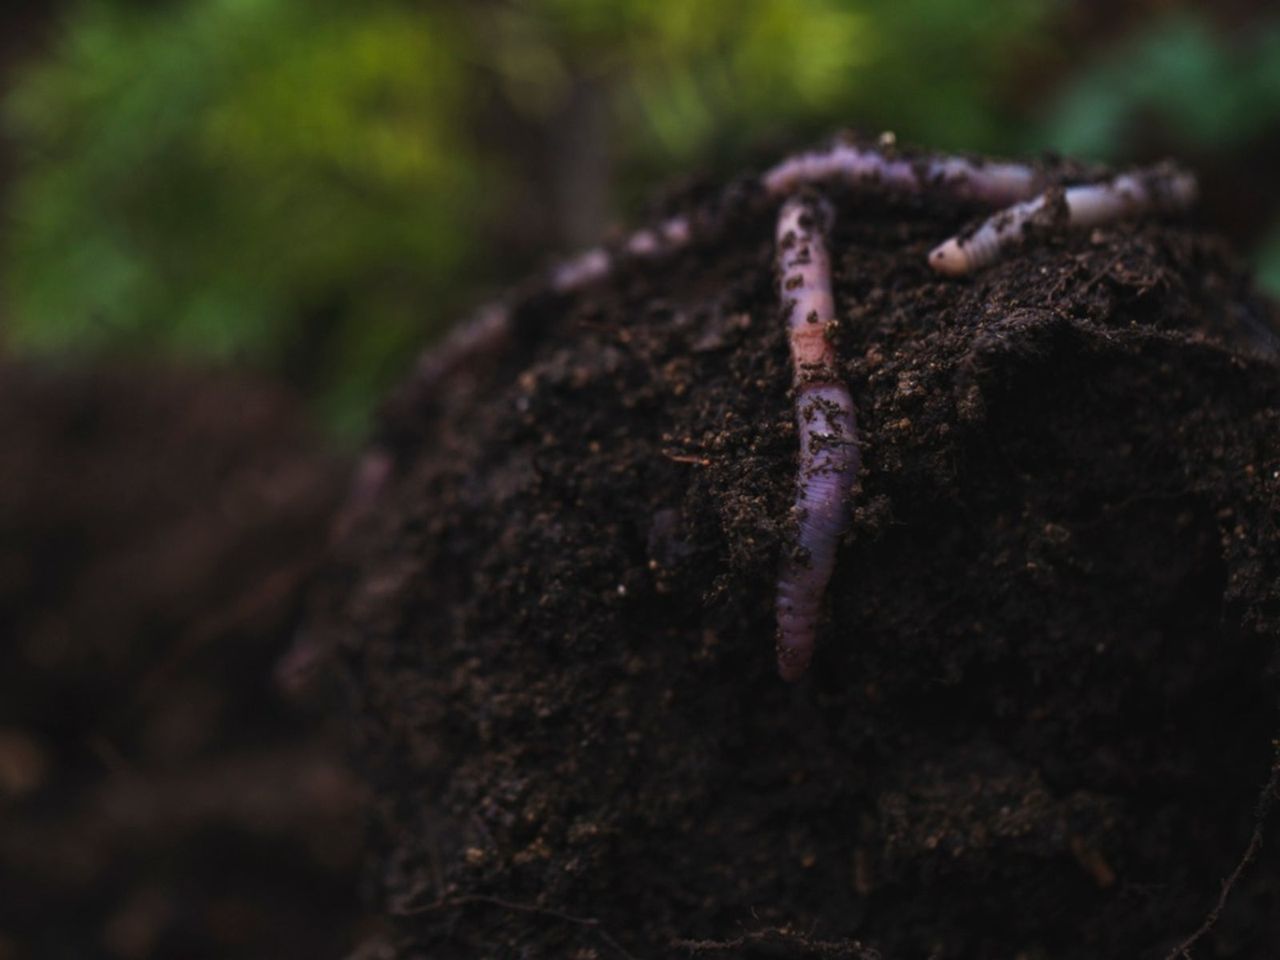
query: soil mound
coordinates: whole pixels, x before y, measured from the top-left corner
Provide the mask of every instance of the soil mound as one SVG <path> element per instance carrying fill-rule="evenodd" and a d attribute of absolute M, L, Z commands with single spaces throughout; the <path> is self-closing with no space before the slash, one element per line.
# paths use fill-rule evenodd
<path fill-rule="evenodd" d="M 576 294 L 532 286 L 514 301 L 511 335 L 469 355 L 431 389 L 406 389 L 388 413 L 383 435 L 396 460 L 390 488 L 349 543 L 350 587 L 332 623 L 361 696 L 362 752 L 376 796 L 375 867 L 398 956 L 1048 958 L 1162 958 L 1200 925 L 1248 848 L 1265 807 L 1278 720 L 1280 381 L 1271 316 L 1221 243 L 1176 220 L 1044 236 L 968 280 L 940 279 L 926 265 L 927 250 L 983 213 L 959 201 L 830 188 L 840 362 L 858 408 L 863 464 L 810 675 L 794 687 L 778 680 L 773 655 L 775 585 L 789 528 L 797 454 L 788 351 L 774 282 L 773 206 L 741 187 L 674 200 L 662 215 L 711 210 L 720 228 L 671 258 L 626 264 Z M 1242 872 L 1215 924 L 1195 945 L 1207 957 L 1262 957 L 1280 938 L 1280 859 L 1266 847 Z"/>

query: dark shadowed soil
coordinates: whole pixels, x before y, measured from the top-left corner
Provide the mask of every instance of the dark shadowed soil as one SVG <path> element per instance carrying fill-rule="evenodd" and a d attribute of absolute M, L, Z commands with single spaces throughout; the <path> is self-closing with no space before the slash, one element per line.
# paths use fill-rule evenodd
<path fill-rule="evenodd" d="M 281 391 L 243 378 L 181 370 L 134 369 L 61 372 L 3 363 L 0 372 L 0 953 L 2 960 L 337 957 L 358 938 L 359 786 L 343 765 L 339 734 L 316 703 L 291 702 L 279 689 L 274 671 L 289 644 L 302 590 L 323 551 L 345 471 L 308 429 L 298 405 Z"/>
<path fill-rule="evenodd" d="M 579 295 L 522 294 L 512 337 L 463 364 L 434 391 L 406 389 L 384 424 L 397 474 L 334 577 L 351 583 L 330 621 L 361 694 L 361 752 L 375 795 L 374 874 L 395 929 L 380 953 L 402 957 L 625 957 L 1162 958 L 1200 926 L 1248 849 L 1268 796 L 1278 715 L 1280 380 L 1270 316 L 1221 244 L 1176 221 L 1045 238 L 968 281 L 941 280 L 926 269 L 925 252 L 978 213 L 950 202 L 833 191 L 839 349 L 860 416 L 864 465 L 810 676 L 794 687 L 777 679 L 773 653 L 774 586 L 789 525 L 796 457 L 788 356 L 773 282 L 773 211 L 743 188 L 720 198 L 718 236 L 671 260 L 629 267 Z M 1280 941 L 1280 861 L 1272 844 L 1244 867 L 1214 927 L 1190 948 L 1195 957 L 1266 958 Z"/>

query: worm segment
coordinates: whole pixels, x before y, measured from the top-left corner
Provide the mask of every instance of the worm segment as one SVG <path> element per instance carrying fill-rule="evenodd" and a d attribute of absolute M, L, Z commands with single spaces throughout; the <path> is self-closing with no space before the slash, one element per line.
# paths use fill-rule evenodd
<path fill-rule="evenodd" d="M 828 332 L 835 322 L 830 266 L 823 230 L 831 215 L 828 207 L 809 197 L 794 197 L 783 203 L 777 226 L 777 255 L 780 299 L 788 329 L 793 367 L 797 424 L 800 446 L 794 505 L 795 537 L 785 552 L 777 590 L 777 654 L 779 674 L 790 682 L 802 676 L 811 662 L 821 602 L 834 568 L 838 538 L 850 518 L 849 494 L 860 464 L 854 409 L 848 388 L 838 379 L 835 349 Z"/>
<path fill-rule="evenodd" d="M 1034 198 L 1011 206 L 987 219 L 971 234 L 952 237 L 933 249 L 927 257 L 933 270 L 946 275 L 957 276 L 975 271 L 996 261 L 1008 247 L 1021 239 L 1028 224 L 1033 222 L 1056 223 L 1071 227 L 1092 227 L 1148 211 L 1173 212 L 1184 210 L 1194 202 L 1197 191 L 1195 177 L 1170 167 L 1157 168 L 1121 175 L 1103 183 L 1077 186 L 1045 192 Z"/>

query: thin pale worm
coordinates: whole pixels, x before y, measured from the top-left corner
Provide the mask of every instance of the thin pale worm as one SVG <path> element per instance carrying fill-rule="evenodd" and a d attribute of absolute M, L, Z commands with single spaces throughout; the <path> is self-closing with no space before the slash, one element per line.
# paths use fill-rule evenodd
<path fill-rule="evenodd" d="M 454 327 L 443 339 L 420 355 L 413 378 L 417 391 L 427 392 L 434 389 L 438 383 L 473 356 L 491 350 L 507 337 L 510 331 L 509 309 L 503 303 L 495 302 L 483 306 L 467 321 Z"/>
<path fill-rule="evenodd" d="M 676 251 L 688 244 L 691 238 L 691 226 L 687 217 L 677 216 L 662 222 L 655 227 L 642 229 L 630 235 L 625 244 L 625 250 L 630 254 L 637 257 L 653 257 Z"/>
<path fill-rule="evenodd" d="M 558 293 L 567 293 L 572 292 L 606 276 L 612 268 L 612 259 L 607 251 L 602 247 L 593 247 L 559 264 L 553 269 L 550 282 L 551 288 Z"/>
<path fill-rule="evenodd" d="M 777 254 L 780 298 L 788 330 L 793 367 L 797 424 L 800 446 L 794 506 L 797 527 L 794 541 L 785 553 L 777 589 L 777 667 L 783 679 L 793 682 L 805 673 L 811 660 L 822 599 L 833 571 L 838 538 L 850 518 L 850 490 L 860 465 L 855 416 L 850 393 L 838 376 L 835 349 L 828 332 L 835 321 L 830 265 L 823 233 L 824 221 L 829 221 L 830 211 L 810 197 L 793 197 L 783 204 L 777 224 Z"/>
<path fill-rule="evenodd" d="M 1114 221 L 1133 214 L 1149 211 L 1177 212 L 1188 208 L 1195 200 L 1197 191 L 1195 177 L 1171 167 L 1164 166 L 1118 176 L 1103 183 L 1077 186 L 1043 193 L 1033 199 L 1013 205 L 987 219 L 973 233 L 949 238 L 930 252 L 928 262 L 935 271 L 952 277 L 969 273 L 995 262 L 1006 248 L 1020 240 L 1028 223 L 1060 215 L 1070 227 L 1090 227 Z"/>
<path fill-rule="evenodd" d="M 767 195 L 782 198 L 803 186 L 837 179 L 860 185 L 875 184 L 915 193 L 931 188 L 958 197 L 998 205 L 1025 199 L 1034 194 L 1038 177 L 1032 168 L 1022 164 L 975 161 L 956 156 L 890 157 L 879 151 L 842 142 L 823 150 L 804 153 L 783 160 L 763 174 L 759 180 Z M 557 293 L 572 293 L 606 277 L 615 267 L 619 254 L 641 259 L 670 255 L 689 245 L 693 238 L 693 224 L 687 216 L 674 216 L 653 226 L 641 228 L 627 236 L 613 253 L 602 246 L 593 247 L 552 267 L 550 286 Z"/>
<path fill-rule="evenodd" d="M 673 253 L 688 245 L 692 237 L 690 221 L 685 216 L 675 216 L 652 227 L 643 228 L 629 235 L 621 244 L 621 252 L 631 257 L 642 259 L 657 257 Z M 559 293 L 571 293 L 607 276 L 615 265 L 616 256 L 604 247 L 596 246 L 560 263 L 552 269 L 550 283 L 552 289 Z"/>
<path fill-rule="evenodd" d="M 332 543 L 344 540 L 353 527 L 373 510 L 390 484 L 395 470 L 394 454 L 376 441 L 363 453 L 349 482 L 346 498 L 338 510 L 331 525 L 330 536 Z"/>
<path fill-rule="evenodd" d="M 875 150 L 846 143 L 838 143 L 824 150 L 800 154 L 782 161 L 764 174 L 762 181 L 770 195 L 784 196 L 803 186 L 831 180 L 840 180 L 853 184 L 875 183 L 910 192 L 920 192 L 928 188 L 937 188 L 956 196 L 994 204 L 1005 204 L 1030 197 L 1035 191 L 1037 178 L 1035 170 L 1023 164 L 972 161 L 962 157 L 925 157 L 919 158 L 891 157 Z"/>
<path fill-rule="evenodd" d="M 384 416 L 392 410 L 420 411 L 439 397 L 443 388 L 451 382 L 456 371 L 465 371 L 477 358 L 491 354 L 499 354 L 510 343 L 512 328 L 511 314 L 507 305 L 501 302 L 492 302 L 479 308 L 470 318 L 452 327 L 446 335 L 420 353 L 412 375 L 388 398 Z M 370 466 L 370 473 L 356 482 L 356 489 L 381 486 L 373 480 L 379 474 Z M 380 447 L 375 444 L 368 453 L 376 453 Z"/>

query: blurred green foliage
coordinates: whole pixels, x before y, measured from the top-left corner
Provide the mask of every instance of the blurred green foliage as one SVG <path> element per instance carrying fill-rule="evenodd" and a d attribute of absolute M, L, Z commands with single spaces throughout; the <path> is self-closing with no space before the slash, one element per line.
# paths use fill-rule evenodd
<path fill-rule="evenodd" d="M 525 100 L 521 90 L 540 91 L 534 102 L 547 106 L 563 96 L 570 76 L 602 81 L 610 93 L 615 136 L 621 138 L 622 157 L 650 161 L 652 172 L 667 172 L 704 161 L 712 150 L 733 159 L 762 140 L 852 122 L 871 129 L 886 127 L 945 146 L 988 145 L 1007 136 L 1014 119 L 994 108 L 998 94 L 1032 46 L 1036 30 L 1057 5 L 1050 0 L 944 1 L 934 0 L 652 0 L 532 0 L 491 8 L 507 42 L 494 59 L 514 83 L 507 89 L 514 99 Z"/>
<path fill-rule="evenodd" d="M 25 172 L 14 192 L 7 281 L 15 300 L 7 338 L 20 348 L 171 350 L 188 355 L 249 358 L 311 380 L 334 418 L 359 416 L 384 369 L 416 339 L 423 292 L 443 286 L 469 254 L 470 233 L 457 227 L 483 205 L 482 171 L 468 150 L 462 65 L 452 53 L 447 25 L 426 13 L 391 4 L 277 0 L 212 0 L 155 10 L 100 3 L 77 10 L 56 56 L 30 72 L 8 102 L 7 118 L 26 154 Z"/>
<path fill-rule="evenodd" d="M 1128 160 L 1143 138 L 1155 138 L 1177 153 L 1200 155 L 1247 153 L 1251 142 L 1280 136 L 1280 16 L 1271 11 L 1245 29 L 1228 32 L 1216 27 L 1206 13 L 1177 8 L 1150 21 L 1121 44 L 1085 67 L 1065 85 L 1044 127 L 1033 135 L 1033 142 L 1073 155 L 1116 161 Z M 1259 286 L 1280 296 L 1280 228 L 1280 224 L 1253 254 Z"/>
<path fill-rule="evenodd" d="M 852 117 L 946 145 L 988 145 L 995 115 L 987 104 L 1009 68 L 1000 51 L 1030 32 L 1048 8 L 1044 0 L 943 4 L 919 0 L 718 0 L 541 0 L 438 3 L 314 0 L 184 0 L 159 6 L 99 1 L 73 6 L 54 54 L 27 71 L 6 104 L 6 124 L 23 153 L 23 172 L 13 191 L 6 278 L 12 301 L 5 338 L 13 349 L 172 351 L 189 356 L 242 358 L 287 374 L 312 392 L 331 421 L 351 433 L 418 344 L 458 312 L 477 283 L 511 279 L 481 257 L 480 238 L 508 214 L 519 158 L 490 128 L 511 116 L 530 129 L 554 122 L 576 84 L 592 85 L 607 103 L 610 152 L 636 183 L 719 158 L 731 163 L 750 144 L 823 128 Z"/>
<path fill-rule="evenodd" d="M 1275 114 L 1280 65 L 1276 34 L 1258 39 L 1254 70 L 1230 70 L 1202 23 L 1172 19 L 1081 77 L 1062 99 L 1051 122 L 1028 143 L 1025 107 L 1016 104 L 1019 80 L 1049 48 L 1044 28 L 1060 10 L 1059 0 L 371 0 L 174 0 L 161 4 L 82 0 L 70 8 L 54 51 L 25 71 L 4 106 L 6 128 L 21 150 L 22 172 L 12 191 L 4 270 L 10 302 L 3 337 L 10 349 L 157 352 L 248 361 L 300 383 L 340 432 L 357 435 L 377 395 L 407 367 L 415 350 L 462 311 L 482 287 L 509 284 L 514 272 L 550 255 L 548 237 L 512 243 L 503 228 L 544 200 L 531 154 L 549 147 L 576 94 L 588 89 L 604 107 L 609 180 L 616 198 L 637 195 L 672 173 L 738 166 L 763 144 L 784 144 L 848 123 L 946 149 L 1009 150 L 1048 143 L 1090 155 L 1117 156 L 1132 112 L 1153 107 L 1175 112 L 1191 135 L 1220 142 Z"/>
<path fill-rule="evenodd" d="M 1144 131 L 1155 125 L 1169 138 L 1185 146 L 1216 149 L 1237 146 L 1271 128 L 1280 116 L 1280 20 L 1257 23 L 1247 35 L 1229 36 L 1214 27 L 1206 15 L 1178 9 L 1151 22 L 1128 41 L 1097 60 L 1067 84 L 1040 139 L 1067 154 L 1124 160 Z"/>

